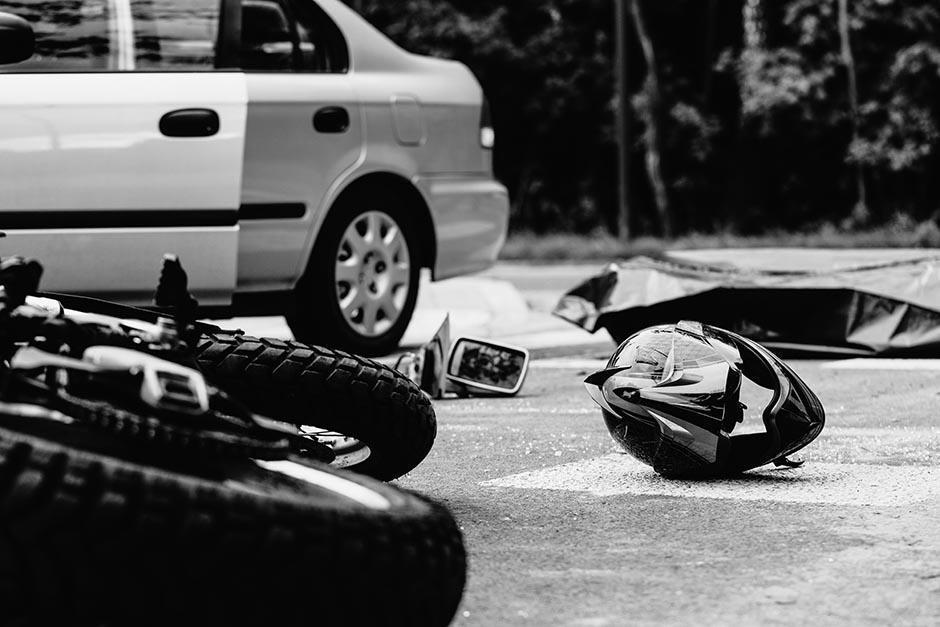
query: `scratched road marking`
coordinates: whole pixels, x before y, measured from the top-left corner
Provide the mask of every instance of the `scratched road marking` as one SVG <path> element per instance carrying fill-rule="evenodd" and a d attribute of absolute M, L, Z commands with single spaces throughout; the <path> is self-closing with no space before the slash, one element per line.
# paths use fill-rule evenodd
<path fill-rule="evenodd" d="M 872 464 L 808 463 L 800 469 L 767 469 L 749 473 L 739 478 L 708 481 L 679 481 L 662 478 L 646 466 L 626 455 L 618 453 L 485 481 L 479 485 L 486 487 L 584 492 L 603 497 L 621 495 L 650 495 L 701 498 L 862 506 L 902 506 L 926 500 L 940 493 L 940 468 L 925 466 L 893 466 Z"/>
<path fill-rule="evenodd" d="M 853 358 L 822 363 L 820 368 L 836 370 L 883 370 L 906 371 L 933 371 L 940 370 L 940 359 L 899 359 L 877 358 Z"/>

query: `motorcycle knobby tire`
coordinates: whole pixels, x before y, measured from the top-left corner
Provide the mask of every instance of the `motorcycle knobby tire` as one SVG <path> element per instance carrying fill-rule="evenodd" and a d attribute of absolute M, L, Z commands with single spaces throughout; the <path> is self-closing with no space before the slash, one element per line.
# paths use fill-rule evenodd
<path fill-rule="evenodd" d="M 159 459 L 144 459 L 121 440 L 97 447 L 76 439 L 74 426 L 64 436 L 17 427 L 18 419 L 27 427 L 33 419 L 7 407 L 0 411 L 0 625 L 228 625 L 447 625 L 459 604 L 465 577 L 465 555 L 460 532 L 444 507 L 376 480 L 300 459 L 299 466 L 327 479 L 321 484 L 263 466 L 267 463 L 240 459 L 225 467 Z M 349 497 L 350 485 L 380 504 Z M 86 435 L 99 443 L 108 439 L 105 434 Z"/>
<path fill-rule="evenodd" d="M 332 430 L 358 439 L 371 448 L 368 459 L 348 469 L 383 480 L 392 480 L 414 469 L 428 455 L 436 435 L 436 419 L 431 402 L 412 381 L 397 371 L 379 362 L 342 351 L 291 341 L 253 337 L 231 333 L 202 335 L 196 350 L 198 365 L 206 377 L 246 404 L 255 412 L 275 419 Z"/>

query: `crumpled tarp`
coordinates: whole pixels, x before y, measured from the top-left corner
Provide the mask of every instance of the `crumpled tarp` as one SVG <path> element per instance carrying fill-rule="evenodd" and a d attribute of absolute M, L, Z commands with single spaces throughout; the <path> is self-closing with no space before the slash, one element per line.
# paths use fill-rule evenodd
<path fill-rule="evenodd" d="M 696 265 L 640 257 L 609 265 L 603 272 L 571 290 L 560 300 L 553 313 L 591 332 L 604 327 L 618 344 L 636 331 L 655 324 L 674 323 L 682 319 L 695 320 L 732 330 L 780 351 L 904 357 L 940 357 L 940 254 L 913 259 L 845 268 L 828 268 L 815 271 L 775 271 Z"/>

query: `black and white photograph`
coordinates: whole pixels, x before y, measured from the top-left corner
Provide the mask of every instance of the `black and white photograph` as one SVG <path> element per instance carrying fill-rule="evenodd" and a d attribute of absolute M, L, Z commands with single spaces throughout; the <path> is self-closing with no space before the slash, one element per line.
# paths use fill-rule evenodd
<path fill-rule="evenodd" d="M 0 0 L 0 627 L 588 626 L 936 626 L 940 613 L 940 3 L 929 0 Z"/>

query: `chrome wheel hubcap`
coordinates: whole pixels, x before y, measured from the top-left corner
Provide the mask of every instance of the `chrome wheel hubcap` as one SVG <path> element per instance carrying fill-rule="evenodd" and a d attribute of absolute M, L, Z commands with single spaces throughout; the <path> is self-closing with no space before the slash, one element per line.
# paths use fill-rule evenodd
<path fill-rule="evenodd" d="M 335 266 L 335 287 L 340 309 L 347 324 L 359 334 L 369 337 L 377 337 L 387 332 L 400 319 L 410 288 L 410 254 L 403 234 L 395 219 L 381 211 L 369 211 L 358 216 L 346 229 L 340 241 Z"/>

